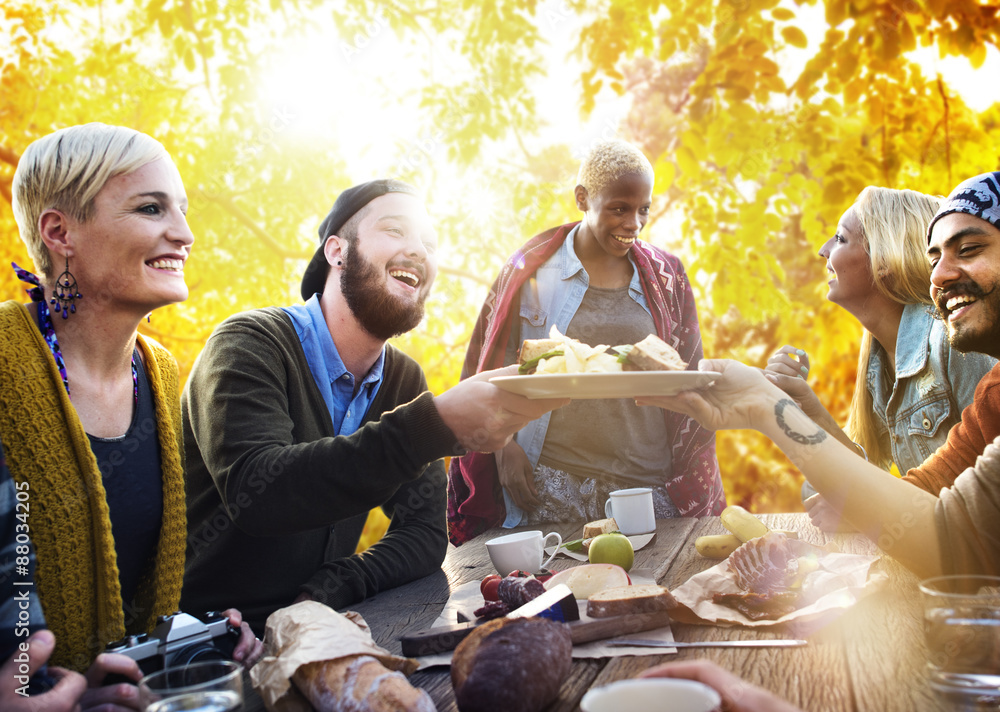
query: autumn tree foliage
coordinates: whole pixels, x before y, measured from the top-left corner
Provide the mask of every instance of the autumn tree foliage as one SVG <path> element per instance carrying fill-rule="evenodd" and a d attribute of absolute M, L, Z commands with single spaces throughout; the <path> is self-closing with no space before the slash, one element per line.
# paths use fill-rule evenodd
<path fill-rule="evenodd" d="M 456 382 L 471 328 L 489 283 L 510 251 L 540 229 L 578 218 L 571 195 L 578 160 L 569 143 L 540 138 L 561 117 L 539 115 L 536 82 L 550 72 L 552 27 L 570 22 L 579 31 L 555 53 L 582 63 L 576 104 L 564 107 L 565 115 L 588 115 L 611 95 L 628 96 L 632 108 L 626 121 L 607 130 L 642 145 L 657 171 L 651 239 L 683 257 L 695 283 L 708 357 L 735 357 L 760 366 L 784 342 L 806 348 L 813 360 L 812 383 L 833 413 L 843 412 L 853 387 L 859 326 L 845 312 L 825 302 L 825 269 L 815 252 L 859 191 L 869 183 L 945 194 L 961 178 L 998 167 L 1000 107 L 974 112 L 941 78 L 926 75 L 906 54 L 921 44 L 981 64 L 1000 31 L 998 5 L 966 0 L 812 0 L 610 0 L 537 3 L 533 0 L 409 0 L 287 1 L 147 0 L 130 3 L 72 0 L 56 4 L 6 0 L 0 18 L 0 240 L 4 257 L 29 265 L 10 210 L 10 180 L 25 145 L 62 126 L 95 120 L 132 126 L 161 139 L 176 160 L 191 200 L 190 223 L 198 241 L 186 273 L 192 296 L 186 303 L 158 311 L 142 329 L 174 351 L 185 376 L 215 324 L 239 310 L 298 301 L 298 278 L 316 243 L 315 229 L 340 189 L 375 176 L 343 158 L 354 137 L 343 134 L 337 117 L 355 109 L 349 96 L 329 118 L 328 136 L 300 135 L 296 116 L 257 100 L 259 79 L 281 52 L 321 25 L 334 28 L 327 39 L 342 61 L 314 68 L 315 91 L 328 91 L 333 75 L 367 60 L 378 37 L 406 46 L 426 79 L 420 86 L 388 86 L 415 106 L 380 139 L 396 145 L 395 176 L 425 187 L 438 225 L 442 269 L 423 326 L 397 343 L 424 365 L 432 389 L 439 392 Z M 761 511 L 794 511 L 801 477 L 771 445 L 753 433 L 721 433 L 719 455 L 730 500 Z M 11 273 L 0 281 L 0 298 L 25 298 Z"/>

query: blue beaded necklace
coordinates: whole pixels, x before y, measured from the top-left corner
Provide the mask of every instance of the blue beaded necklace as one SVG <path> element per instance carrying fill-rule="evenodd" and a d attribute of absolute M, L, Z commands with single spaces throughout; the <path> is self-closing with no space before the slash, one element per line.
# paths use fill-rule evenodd
<path fill-rule="evenodd" d="M 35 286 L 26 290 L 32 301 L 37 304 L 37 316 L 38 326 L 53 356 L 68 396 L 70 391 L 64 360 L 58 342 L 48 307 L 44 295 L 44 291 L 39 278 L 35 275 L 12 262 L 11 264 L 19 280 Z M 138 404 L 138 376 L 134 349 L 131 362 L 134 402 Z"/>

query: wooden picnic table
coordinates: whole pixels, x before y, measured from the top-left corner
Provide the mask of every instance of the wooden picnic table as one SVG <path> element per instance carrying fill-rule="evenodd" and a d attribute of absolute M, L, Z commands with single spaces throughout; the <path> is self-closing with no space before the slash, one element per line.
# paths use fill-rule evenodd
<path fill-rule="evenodd" d="M 925 677 L 926 653 L 917 578 L 890 557 L 883 555 L 879 564 L 888 581 L 864 597 L 835 620 L 807 636 L 809 646 L 798 648 L 684 648 L 673 654 L 574 660 L 571 673 L 548 712 L 574 712 L 587 689 L 630 677 L 660 662 L 705 658 L 809 711 L 871 710 L 880 712 L 945 709 L 932 694 Z M 400 653 L 400 635 L 430 627 L 438 617 L 454 587 L 495 573 L 483 543 L 510 530 L 494 529 L 459 547 L 450 547 L 441 572 L 378 595 L 351 608 L 364 616 L 377 642 L 391 652 Z M 656 538 L 636 553 L 635 567 L 653 570 L 656 581 L 673 590 L 695 574 L 719 563 L 698 556 L 693 541 L 700 535 L 725 533 L 717 517 L 710 518 L 658 520 Z M 770 527 L 798 531 L 801 538 L 821 545 L 833 540 L 845 553 L 878 554 L 876 546 L 859 534 L 826 534 L 811 525 L 806 514 L 774 514 L 761 516 Z M 672 630 L 677 641 L 800 637 L 799 632 L 774 627 L 756 628 L 673 623 Z M 410 682 L 428 691 L 440 712 L 457 711 L 448 667 L 439 666 L 415 672 Z M 559 532 L 564 540 L 579 538 L 583 522 L 534 527 Z M 559 570 L 579 563 L 559 556 L 549 568 Z"/>

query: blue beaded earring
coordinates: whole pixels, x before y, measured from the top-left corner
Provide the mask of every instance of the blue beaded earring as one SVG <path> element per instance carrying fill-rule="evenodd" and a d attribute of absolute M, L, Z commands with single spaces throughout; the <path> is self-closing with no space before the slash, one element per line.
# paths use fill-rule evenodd
<path fill-rule="evenodd" d="M 69 270 L 68 261 L 68 256 L 64 272 L 59 275 L 56 281 L 53 296 L 49 303 L 55 306 L 55 311 L 61 311 L 63 320 L 67 318 L 69 313 L 75 313 L 75 300 L 82 299 L 83 295 L 77 291 L 77 283 L 75 278 Z"/>

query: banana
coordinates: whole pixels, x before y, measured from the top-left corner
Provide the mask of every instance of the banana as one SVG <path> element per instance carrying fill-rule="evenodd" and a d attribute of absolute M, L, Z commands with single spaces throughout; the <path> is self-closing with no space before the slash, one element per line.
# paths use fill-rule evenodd
<path fill-rule="evenodd" d="M 768 533 L 769 529 L 766 525 L 742 507 L 737 505 L 730 505 L 724 509 L 720 516 L 723 526 L 738 537 L 741 541 L 745 542 Z"/>
<path fill-rule="evenodd" d="M 738 537 L 732 534 L 723 534 L 721 535 L 710 535 L 698 537 L 695 542 L 695 546 L 697 553 L 706 558 L 719 559 L 725 559 L 736 549 L 744 543 Z"/>

